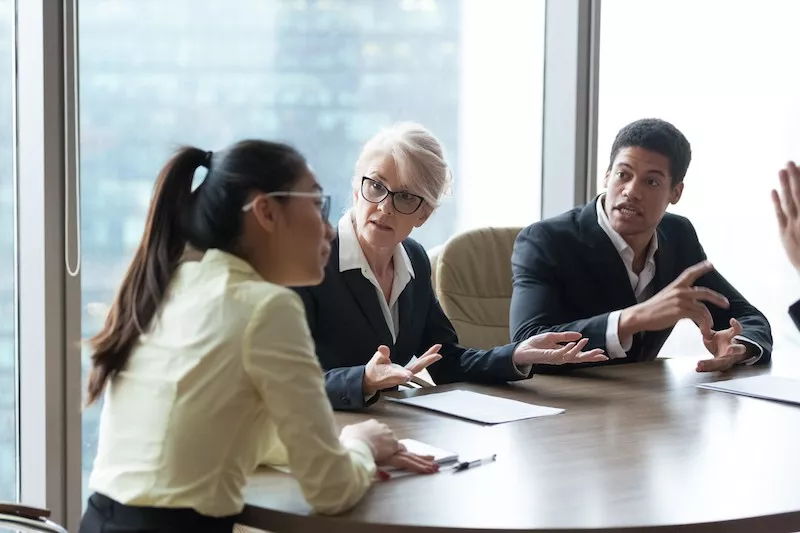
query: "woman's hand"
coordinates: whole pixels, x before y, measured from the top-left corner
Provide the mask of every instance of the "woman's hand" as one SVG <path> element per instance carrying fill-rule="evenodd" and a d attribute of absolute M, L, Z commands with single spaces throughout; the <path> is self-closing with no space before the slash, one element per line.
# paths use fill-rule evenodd
<path fill-rule="evenodd" d="M 429 455 L 426 456 L 418 455 L 408 451 L 401 443 L 398 451 L 385 461 L 379 463 L 379 466 L 390 466 L 398 469 L 411 471 L 418 473 L 436 473 L 439 469 L 439 465 L 434 461 L 434 457 Z"/>
<path fill-rule="evenodd" d="M 362 386 L 364 394 L 370 396 L 381 390 L 388 389 L 408 382 L 417 373 L 443 357 L 437 352 L 442 346 L 438 344 L 433 346 L 412 364 L 405 368 L 392 362 L 390 358 L 390 352 L 387 346 L 381 345 L 366 365 Z"/>
<path fill-rule="evenodd" d="M 372 419 L 366 421 L 351 425 L 345 426 L 340 433 L 340 440 L 343 441 L 353 439 L 360 440 L 369 446 L 376 463 L 382 462 L 387 460 L 402 449 L 405 449 L 399 442 L 390 428 L 385 424 Z"/>
<path fill-rule="evenodd" d="M 514 352 L 513 357 L 514 364 L 519 367 L 535 364 L 559 365 L 569 363 L 603 362 L 609 359 L 600 348 L 585 352 L 581 351 L 588 343 L 588 339 L 582 338 L 579 332 L 549 332 L 543 334 L 532 336 L 518 345 Z"/>

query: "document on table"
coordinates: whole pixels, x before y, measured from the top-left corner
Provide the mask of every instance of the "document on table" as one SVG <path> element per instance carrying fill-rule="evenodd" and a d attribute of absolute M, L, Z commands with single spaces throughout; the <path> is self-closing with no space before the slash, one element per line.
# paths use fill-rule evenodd
<path fill-rule="evenodd" d="M 495 424 L 562 413 L 564 409 L 545 407 L 527 403 L 459 389 L 445 392 L 422 395 L 408 398 L 387 398 L 391 401 L 436 411 L 479 422 L 490 424 Z"/>
<path fill-rule="evenodd" d="M 765 375 L 755 377 L 741 378 L 718 382 L 697 385 L 697 387 L 735 394 L 795 404 L 800 404 L 800 380 L 776 376 Z"/>

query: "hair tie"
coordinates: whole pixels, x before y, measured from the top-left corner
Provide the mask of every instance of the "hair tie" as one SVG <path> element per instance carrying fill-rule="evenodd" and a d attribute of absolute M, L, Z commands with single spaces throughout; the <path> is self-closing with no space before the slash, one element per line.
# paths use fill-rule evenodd
<path fill-rule="evenodd" d="M 204 160 L 202 164 L 205 168 L 210 169 L 213 156 L 213 152 L 208 150 L 205 154 L 205 156 Z"/>

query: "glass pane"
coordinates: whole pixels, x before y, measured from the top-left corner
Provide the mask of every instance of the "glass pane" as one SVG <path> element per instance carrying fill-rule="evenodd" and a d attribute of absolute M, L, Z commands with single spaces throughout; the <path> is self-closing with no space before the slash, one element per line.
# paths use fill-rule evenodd
<path fill-rule="evenodd" d="M 14 282 L 15 257 L 14 244 L 14 194 L 12 164 L 13 107 L 12 102 L 12 70 L 13 52 L 12 29 L 14 22 L 14 0 L 0 0 L 0 501 L 15 501 L 17 497 L 16 468 L 17 464 L 16 393 L 15 305 Z"/>
<path fill-rule="evenodd" d="M 361 146 L 378 128 L 400 120 L 416 120 L 428 126 L 445 144 L 455 177 L 454 191 L 439 210 L 414 236 L 428 247 L 440 244 L 457 231 L 481 225 L 523 225 L 539 219 L 543 51 L 545 0 L 173 0 L 81 0 L 79 8 L 81 123 L 83 198 L 83 334 L 90 337 L 97 329 L 142 231 L 146 209 L 158 170 L 175 147 L 186 142 L 214 151 L 246 136 L 287 140 L 304 151 L 334 201 L 332 213 L 341 215 L 350 200 L 350 176 Z M 96 407 L 84 415 L 84 474 L 89 474 L 94 454 L 99 411 Z"/>
<path fill-rule="evenodd" d="M 800 115 L 797 27 L 800 3 L 793 0 L 773 0 L 765 2 L 740 2 L 676 0 L 651 1 L 615 0 L 602 3 L 598 168 L 604 174 L 614 136 L 621 127 L 638 118 L 657 117 L 670 121 L 686 135 L 692 146 L 693 159 L 687 175 L 682 200 L 670 210 L 690 218 L 710 259 L 724 276 L 771 321 L 776 347 L 800 342 L 800 337 L 787 314 L 787 307 L 800 296 L 800 280 L 787 261 L 781 248 L 769 192 L 777 183 L 777 172 L 790 158 L 800 158 Z M 674 356 L 706 353 L 695 325 L 680 323 L 661 353 Z"/>

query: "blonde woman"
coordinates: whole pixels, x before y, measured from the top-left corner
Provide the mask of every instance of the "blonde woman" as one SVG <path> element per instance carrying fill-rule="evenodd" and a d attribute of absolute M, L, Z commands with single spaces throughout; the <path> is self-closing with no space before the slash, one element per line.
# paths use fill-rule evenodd
<path fill-rule="evenodd" d="M 328 396 L 335 409 L 355 409 L 374 403 L 382 390 L 391 389 L 408 381 L 425 367 L 436 383 L 466 381 L 498 383 L 531 377 L 532 365 L 601 361 L 606 359 L 601 350 L 581 352 L 587 341 L 575 332 L 550 333 L 489 350 L 474 350 L 460 346 L 452 325 L 439 306 L 430 282 L 431 265 L 424 248 L 410 237 L 413 229 L 422 226 L 434 212 L 450 183 L 451 172 L 445 159 L 443 147 L 432 133 L 418 123 L 399 123 L 378 133 L 366 143 L 356 164 L 352 182 L 353 205 L 340 221 L 322 285 L 297 289 L 303 299 L 318 358 L 324 370 Z"/>

